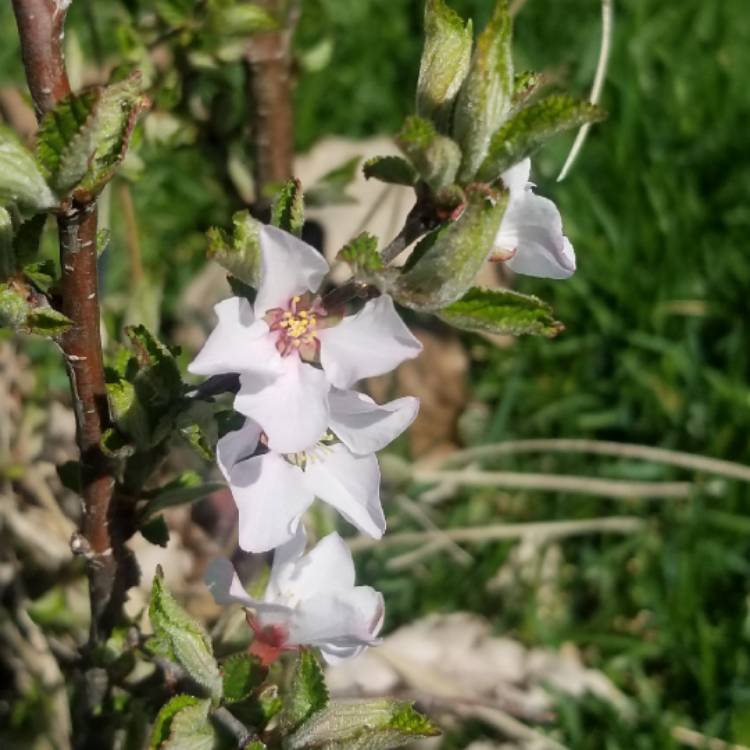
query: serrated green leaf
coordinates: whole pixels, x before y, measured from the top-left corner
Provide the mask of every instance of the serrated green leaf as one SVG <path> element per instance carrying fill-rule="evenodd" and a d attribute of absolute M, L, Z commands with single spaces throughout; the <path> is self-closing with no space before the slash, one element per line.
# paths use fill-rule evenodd
<path fill-rule="evenodd" d="M 188 694 L 179 694 L 170 699 L 160 710 L 155 720 L 150 739 L 150 747 L 155 750 L 161 746 L 164 741 L 168 739 L 172 720 L 178 712 L 190 706 L 195 706 L 201 703 L 200 699 Z"/>
<path fill-rule="evenodd" d="M 153 582 L 149 611 L 149 616 L 159 647 L 168 652 L 169 656 L 182 666 L 196 683 L 204 687 L 214 702 L 218 702 L 222 695 L 222 678 L 214 656 L 210 638 L 201 625 L 191 618 L 177 603 L 167 589 L 161 576 L 158 571 Z"/>
<path fill-rule="evenodd" d="M 170 536 L 168 526 L 163 515 L 159 515 L 154 517 L 140 527 L 140 531 L 143 537 L 152 544 L 166 548 L 168 544 Z"/>
<path fill-rule="evenodd" d="M 356 276 L 360 272 L 369 273 L 384 269 L 384 263 L 377 249 L 378 243 L 377 238 L 367 232 L 363 232 L 344 246 L 338 253 L 337 260 L 348 262 Z"/>
<path fill-rule="evenodd" d="M 48 185 L 33 155 L 9 128 L 0 125 L 0 206 L 16 205 L 23 211 L 39 212 L 52 209 L 58 202 Z"/>
<path fill-rule="evenodd" d="M 87 172 L 77 187 L 81 191 L 93 195 L 99 192 L 111 178 L 117 167 L 125 156 L 130 138 L 138 117 L 147 102 L 141 91 L 142 84 L 140 72 L 135 71 L 126 79 L 103 88 L 96 106 L 96 114 L 92 128 L 92 135 L 94 150 Z"/>
<path fill-rule="evenodd" d="M 279 717 L 279 722 L 284 734 L 292 732 L 313 714 L 325 708 L 329 701 L 329 696 L 321 666 L 313 651 L 308 649 L 303 649 L 299 654 L 291 684 L 284 698 L 284 705 Z"/>
<path fill-rule="evenodd" d="M 44 293 L 48 292 L 56 280 L 56 266 L 52 260 L 48 259 L 23 266 L 23 275 L 38 289 Z"/>
<path fill-rule="evenodd" d="M 425 7 L 424 25 L 425 29 L 425 41 L 422 53 L 417 89 L 416 108 L 417 115 L 433 120 L 439 128 L 446 129 L 449 124 L 453 103 L 469 70 L 472 50 L 473 28 L 471 20 L 464 23 L 460 16 L 441 0 L 428 0 Z"/>
<path fill-rule="evenodd" d="M 203 483 L 199 475 L 192 471 L 186 471 L 179 477 L 155 492 L 143 510 L 141 518 L 146 519 L 169 507 L 196 502 L 225 487 L 225 483 L 217 482 Z"/>
<path fill-rule="evenodd" d="M 346 189 L 355 180 L 361 157 L 355 156 L 324 175 L 306 192 L 306 199 L 307 205 L 316 207 L 347 204 L 355 202 L 353 198 L 347 194 Z"/>
<path fill-rule="evenodd" d="M 300 181 L 296 179 L 290 179 L 274 199 L 271 224 L 297 236 L 301 236 L 304 220 L 304 197 Z"/>
<path fill-rule="evenodd" d="M 95 129 L 93 125 L 96 118 L 96 109 L 102 90 L 96 89 L 64 98 L 42 118 L 37 136 L 36 155 L 37 161 L 48 184 L 59 195 L 66 194 L 79 183 L 86 173 L 95 150 Z"/>
<path fill-rule="evenodd" d="M 412 186 L 416 184 L 418 177 L 416 172 L 409 162 L 397 156 L 386 156 L 382 157 L 374 157 L 368 160 L 363 166 L 363 171 L 366 179 L 373 178 L 386 183 Z"/>
<path fill-rule="evenodd" d="M 429 185 L 434 193 L 454 183 L 461 161 L 461 152 L 459 146 L 451 139 L 438 133 L 432 122 L 416 116 L 408 117 L 396 138 L 396 142 L 403 152 L 409 159 L 423 180 Z"/>
<path fill-rule="evenodd" d="M 218 750 L 221 746 L 221 739 L 216 729 L 211 722 L 209 716 L 211 705 L 210 700 L 202 700 L 195 704 L 186 706 L 175 713 L 170 722 L 168 739 L 160 746 L 164 750 Z"/>
<path fill-rule="evenodd" d="M 556 336 L 565 327 L 554 319 L 551 307 L 537 297 L 526 295 L 508 289 L 487 289 L 475 287 L 471 289 L 460 299 L 439 312 L 438 316 L 447 323 L 463 330 L 496 334 Z"/>
<path fill-rule="evenodd" d="M 508 197 L 506 192 L 486 193 L 476 190 L 468 193 L 468 202 L 461 216 L 454 222 L 440 229 L 417 262 L 400 276 L 390 290 L 397 301 L 413 309 L 433 312 L 443 309 L 464 295 L 472 284 L 479 270 L 486 259 L 503 217 Z"/>
<path fill-rule="evenodd" d="M 224 701 L 231 703 L 243 700 L 260 685 L 267 673 L 267 669 L 263 668 L 257 659 L 246 653 L 240 653 L 227 658 L 221 665 L 223 676 L 223 683 Z"/>
<path fill-rule="evenodd" d="M 486 156 L 490 139 L 505 119 L 510 109 L 514 78 L 511 50 L 512 34 L 512 23 L 507 0 L 496 0 L 494 13 L 487 26 L 478 37 L 470 68 L 457 99 L 454 118 L 453 135 L 461 148 L 463 157 L 459 175 L 463 182 L 469 181 Z"/>
<path fill-rule="evenodd" d="M 552 95 L 538 101 L 521 110 L 503 125 L 492 137 L 487 155 L 477 174 L 477 179 L 487 182 L 493 182 L 499 179 L 503 172 L 531 154 L 547 140 L 560 132 L 604 119 L 605 115 L 601 109 L 587 102 L 579 101 L 565 95 Z"/>
<path fill-rule="evenodd" d="M 40 335 L 53 337 L 62 334 L 73 325 L 73 321 L 62 313 L 50 307 L 35 307 L 30 310 L 27 316 L 26 323 L 26 327 L 32 333 Z"/>
<path fill-rule="evenodd" d="M 342 701 L 332 702 L 324 709 L 312 715 L 285 743 L 288 750 L 316 749 L 323 750 L 386 750 L 410 743 L 419 738 L 439 735 L 439 730 L 423 716 L 414 710 L 411 703 L 387 699 L 360 701 Z"/>
<path fill-rule="evenodd" d="M 211 228 L 207 233 L 209 245 L 208 256 L 220 264 L 231 274 L 242 282 L 252 287 L 257 286 L 260 270 L 260 255 L 259 238 L 260 222 L 253 218 L 247 210 L 233 214 L 233 231 L 230 237 L 223 229 Z"/>

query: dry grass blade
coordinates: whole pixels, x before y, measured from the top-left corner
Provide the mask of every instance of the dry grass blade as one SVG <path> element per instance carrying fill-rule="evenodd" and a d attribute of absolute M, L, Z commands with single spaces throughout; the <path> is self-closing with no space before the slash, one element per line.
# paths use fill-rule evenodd
<path fill-rule="evenodd" d="M 684 727 L 676 726 L 671 731 L 672 737 L 679 743 L 683 745 L 701 750 L 750 750 L 747 746 L 728 743 L 720 739 L 709 737 L 699 732 Z"/>

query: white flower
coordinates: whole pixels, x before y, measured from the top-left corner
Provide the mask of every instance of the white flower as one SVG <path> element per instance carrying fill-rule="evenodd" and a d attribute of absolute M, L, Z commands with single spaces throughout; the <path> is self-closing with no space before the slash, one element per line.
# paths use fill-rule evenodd
<path fill-rule="evenodd" d="M 529 182 L 530 170 L 530 159 L 526 158 L 502 174 L 503 182 L 509 191 L 509 200 L 506 212 L 495 240 L 491 259 L 506 261 L 507 266 L 516 273 L 547 278 L 562 279 L 570 277 L 576 270 L 576 261 L 573 247 L 563 232 L 561 216 L 554 203 L 548 199 L 534 194 L 533 184 Z"/>
<path fill-rule="evenodd" d="M 207 376 L 228 373 L 240 373 L 240 389 L 234 401 L 235 409 L 260 424 L 272 449 L 284 452 L 300 451 L 317 441 L 326 430 L 329 422 L 328 394 L 331 387 L 349 388 L 360 379 L 385 373 L 421 352 L 421 344 L 410 332 L 397 313 L 390 296 L 384 295 L 368 302 L 361 311 L 336 323 L 316 294 L 329 268 L 326 262 L 316 250 L 292 235 L 276 228 L 265 226 L 260 231 L 261 270 L 259 288 L 253 305 L 243 298 L 235 297 L 222 301 L 215 308 L 219 321 L 200 352 L 188 367 L 190 373 Z"/>
<path fill-rule="evenodd" d="M 253 599 L 245 591 L 231 563 L 225 559 L 213 560 L 206 573 L 205 580 L 218 604 L 240 603 L 256 612 L 250 621 L 257 636 L 251 651 L 270 664 L 281 651 L 301 646 L 318 647 L 327 662 L 332 663 L 359 654 L 366 646 L 375 644 L 383 622 L 384 608 L 382 595 L 369 586 L 355 586 L 355 573 L 351 552 L 338 534 L 332 532 L 305 555 L 306 538 L 304 528 L 300 527 L 292 539 L 275 551 L 269 582 L 262 600 Z"/>
<path fill-rule="evenodd" d="M 260 426 L 248 418 L 241 429 L 225 435 L 217 444 L 217 462 L 229 485 L 239 513 L 239 545 L 244 551 L 263 552 L 289 541 L 296 533 L 303 515 L 317 497 L 330 505 L 362 532 L 379 539 L 385 531 L 385 520 L 380 499 L 380 473 L 375 451 L 380 450 L 410 425 L 418 410 L 418 400 L 409 396 L 380 406 L 362 393 L 332 389 L 330 396 L 330 432 L 305 451 L 284 454 L 264 448 Z"/>

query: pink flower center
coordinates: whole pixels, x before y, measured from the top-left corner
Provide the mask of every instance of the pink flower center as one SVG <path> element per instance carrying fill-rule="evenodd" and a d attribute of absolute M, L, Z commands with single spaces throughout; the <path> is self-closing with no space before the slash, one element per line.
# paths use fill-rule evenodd
<path fill-rule="evenodd" d="M 268 310 L 265 317 L 271 331 L 277 334 L 276 348 L 282 356 L 288 356 L 296 351 L 303 359 L 314 359 L 318 352 L 320 344 L 317 335 L 320 324 L 320 318 L 326 317 L 327 313 L 320 302 L 320 298 L 306 299 L 300 296 L 296 296 L 291 299 L 286 307 L 281 307 Z"/>

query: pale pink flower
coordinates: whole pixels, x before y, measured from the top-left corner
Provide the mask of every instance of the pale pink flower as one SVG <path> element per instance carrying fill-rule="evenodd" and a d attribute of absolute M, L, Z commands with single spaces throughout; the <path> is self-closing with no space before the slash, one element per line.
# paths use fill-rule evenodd
<path fill-rule="evenodd" d="M 377 636 L 383 624 L 384 608 L 382 595 L 369 586 L 355 586 L 355 571 L 351 553 L 337 532 L 327 535 L 305 555 L 306 537 L 304 528 L 300 526 L 293 538 L 275 551 L 268 585 L 262 599 L 254 599 L 247 594 L 229 560 L 219 559 L 212 562 L 206 573 L 205 580 L 217 602 L 224 605 L 236 602 L 254 611 L 247 619 L 257 634 L 251 650 L 267 664 L 273 661 L 281 651 L 307 646 L 319 648 L 325 660 L 332 663 L 357 655 L 367 647 L 378 643 Z"/>
<path fill-rule="evenodd" d="M 236 410 L 258 422 L 267 437 L 267 444 L 273 451 L 292 452 L 303 450 L 317 441 L 328 427 L 330 412 L 328 397 L 331 387 L 347 389 L 361 379 L 386 373 L 421 352 L 421 345 L 401 320 L 390 297 L 383 295 L 366 303 L 358 313 L 340 319 L 330 316 L 317 292 L 330 267 L 315 249 L 292 235 L 274 227 L 264 226 L 260 231 L 260 281 L 254 305 L 241 297 L 232 297 L 215 306 L 218 322 L 202 349 L 187 369 L 192 373 L 208 376 L 226 373 L 240 373 L 240 388 L 234 403 Z"/>

